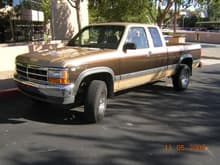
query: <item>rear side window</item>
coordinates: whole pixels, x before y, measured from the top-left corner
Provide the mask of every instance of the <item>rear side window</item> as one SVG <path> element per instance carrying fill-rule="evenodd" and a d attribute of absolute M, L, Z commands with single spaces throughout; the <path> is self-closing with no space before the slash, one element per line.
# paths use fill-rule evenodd
<path fill-rule="evenodd" d="M 157 28 L 153 27 L 150 27 L 148 28 L 151 35 L 153 41 L 154 47 L 162 47 L 163 46 L 160 34 L 159 33 Z"/>

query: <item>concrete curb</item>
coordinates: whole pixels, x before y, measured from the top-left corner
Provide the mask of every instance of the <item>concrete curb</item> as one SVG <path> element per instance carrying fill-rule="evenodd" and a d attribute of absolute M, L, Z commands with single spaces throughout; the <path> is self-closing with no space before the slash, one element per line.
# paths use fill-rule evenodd
<path fill-rule="evenodd" d="M 9 88 L 11 89 L 6 89 L 0 90 L 0 98 L 5 98 L 13 96 L 16 96 L 20 94 L 19 90 L 17 89 L 19 88 Z"/>
<path fill-rule="evenodd" d="M 19 94 L 18 89 L 16 86 L 16 85 L 13 81 L 13 77 L 14 71 L 7 71 L 3 72 L 0 72 L 0 98 L 5 98 L 18 95 Z"/>
<path fill-rule="evenodd" d="M 207 59 L 220 60 L 220 57 L 214 57 L 206 56 L 202 56 L 202 58 Z"/>

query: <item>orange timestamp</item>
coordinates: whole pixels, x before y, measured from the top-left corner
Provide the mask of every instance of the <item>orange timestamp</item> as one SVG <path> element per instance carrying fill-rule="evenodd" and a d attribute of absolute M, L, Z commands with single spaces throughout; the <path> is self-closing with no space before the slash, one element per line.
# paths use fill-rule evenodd
<path fill-rule="evenodd" d="M 204 151 L 203 152 L 207 150 L 207 145 L 205 144 L 191 144 L 187 145 L 183 144 L 165 144 L 164 146 L 164 150 L 167 152 L 174 151 L 178 152 L 191 151 L 196 152 L 200 152 Z"/>

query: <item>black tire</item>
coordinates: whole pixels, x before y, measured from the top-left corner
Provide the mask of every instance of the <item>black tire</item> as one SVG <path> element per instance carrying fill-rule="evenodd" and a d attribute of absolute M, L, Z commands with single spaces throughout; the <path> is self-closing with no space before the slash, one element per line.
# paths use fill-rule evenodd
<path fill-rule="evenodd" d="M 181 64 L 177 70 L 177 71 L 173 77 L 172 76 L 173 85 L 174 89 L 180 91 L 187 89 L 188 86 L 190 81 L 190 70 L 189 66 L 185 64 Z"/>
<path fill-rule="evenodd" d="M 95 80 L 91 82 L 88 88 L 85 102 L 84 111 L 84 115 L 83 115 L 86 122 L 92 123 L 96 123 L 101 121 L 102 120 L 103 120 L 107 105 L 107 88 L 105 82 L 99 80 Z"/>

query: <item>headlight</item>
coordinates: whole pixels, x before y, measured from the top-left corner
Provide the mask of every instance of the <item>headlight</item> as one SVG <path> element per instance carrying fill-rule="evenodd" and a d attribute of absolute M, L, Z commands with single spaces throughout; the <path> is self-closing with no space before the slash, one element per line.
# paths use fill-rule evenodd
<path fill-rule="evenodd" d="M 66 70 L 48 70 L 48 79 L 49 83 L 54 84 L 67 84 L 69 83 L 69 79 L 67 78 L 69 78 L 68 71 Z"/>

